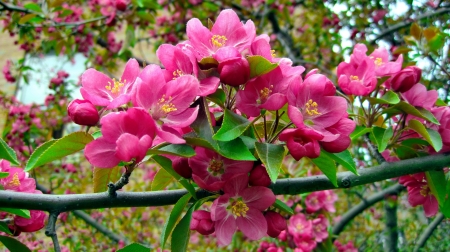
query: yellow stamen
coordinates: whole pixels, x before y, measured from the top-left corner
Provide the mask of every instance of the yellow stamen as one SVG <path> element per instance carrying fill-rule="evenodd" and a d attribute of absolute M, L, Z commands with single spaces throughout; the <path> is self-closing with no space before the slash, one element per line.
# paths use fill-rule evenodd
<path fill-rule="evenodd" d="M 219 47 L 219 48 L 224 46 L 227 40 L 227 38 L 225 36 L 221 35 L 213 35 L 211 39 L 213 45 L 217 47 Z"/>
<path fill-rule="evenodd" d="M 311 116 L 316 115 L 320 115 L 323 113 L 318 112 L 318 104 L 311 99 L 305 104 L 305 109 L 307 114 Z"/>
<path fill-rule="evenodd" d="M 161 109 L 165 114 L 172 112 L 177 111 L 177 110 L 176 106 L 172 103 L 169 101 L 173 99 L 172 98 L 170 95 L 168 99 L 167 100 L 164 94 L 158 101 L 158 105 L 161 105 Z"/>
<path fill-rule="evenodd" d="M 224 170 L 223 165 L 223 161 L 221 160 L 212 159 L 209 164 L 208 168 L 209 169 L 207 170 L 215 176 L 222 174 Z"/>
<path fill-rule="evenodd" d="M 271 54 L 271 55 L 274 59 L 276 56 L 275 52 L 277 51 L 273 50 L 270 50 Z"/>
<path fill-rule="evenodd" d="M 379 57 L 374 60 L 374 61 L 377 66 L 381 66 L 383 63 L 382 58 L 379 58 Z"/>
<path fill-rule="evenodd" d="M 174 71 L 173 74 L 174 78 L 173 76 L 173 80 L 177 79 L 179 77 L 184 75 L 182 71 L 178 69 Z"/>
<path fill-rule="evenodd" d="M 271 89 L 273 88 L 273 85 L 270 85 L 270 88 L 268 88 L 266 87 L 261 90 L 260 91 L 260 98 L 262 99 L 266 99 L 272 91 Z"/>
<path fill-rule="evenodd" d="M 428 196 L 429 192 L 428 185 L 425 185 L 421 187 L 420 194 L 425 197 Z"/>
<path fill-rule="evenodd" d="M 8 185 L 16 187 L 19 187 L 21 185 L 20 181 L 18 177 L 18 173 L 14 173 L 12 180 L 8 183 Z"/>
<path fill-rule="evenodd" d="M 356 81 L 360 81 L 359 77 L 357 76 L 352 75 L 351 74 L 350 79 Z"/>
<path fill-rule="evenodd" d="M 121 88 L 124 86 L 126 81 L 125 81 L 122 83 L 121 81 L 117 81 L 114 77 L 113 79 L 113 83 L 110 82 L 109 81 L 107 86 L 105 86 L 105 89 L 109 91 L 113 94 L 116 94 L 121 92 Z"/>
<path fill-rule="evenodd" d="M 246 214 L 249 209 L 249 208 L 240 198 L 232 203 L 231 210 L 232 214 L 236 217 L 246 217 Z"/>

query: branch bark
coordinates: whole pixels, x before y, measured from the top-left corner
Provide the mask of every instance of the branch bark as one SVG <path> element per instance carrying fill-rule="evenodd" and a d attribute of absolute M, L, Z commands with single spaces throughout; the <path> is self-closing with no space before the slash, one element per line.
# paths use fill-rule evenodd
<path fill-rule="evenodd" d="M 134 207 L 157 206 L 171 205 L 176 203 L 180 198 L 188 192 L 184 190 L 156 191 L 152 192 L 117 192 L 117 197 L 110 197 L 107 192 L 101 193 L 81 194 L 59 195 L 40 195 L 2 190 L 0 192 L 0 205 L 3 207 L 39 210 L 50 212 L 63 212 L 76 210 L 89 209 L 123 207 Z M 381 165 L 359 170 L 359 176 L 349 172 L 341 172 L 337 174 L 338 187 L 334 187 L 327 177 L 323 175 L 302 178 L 286 179 L 281 179 L 271 186 L 275 194 L 285 194 L 296 195 L 302 193 L 316 191 L 341 188 L 347 188 L 359 185 L 371 183 L 410 174 L 433 170 L 439 170 L 450 165 L 450 153 L 417 158 L 388 163 L 386 162 Z M 200 189 L 197 193 L 197 198 L 203 198 L 212 194 Z"/>
<path fill-rule="evenodd" d="M 438 213 L 434 220 L 432 222 L 425 230 L 420 237 L 419 240 L 414 248 L 413 252 L 419 252 L 421 248 L 425 245 L 426 242 L 433 232 L 442 221 L 444 219 L 444 215 L 442 213 Z"/>

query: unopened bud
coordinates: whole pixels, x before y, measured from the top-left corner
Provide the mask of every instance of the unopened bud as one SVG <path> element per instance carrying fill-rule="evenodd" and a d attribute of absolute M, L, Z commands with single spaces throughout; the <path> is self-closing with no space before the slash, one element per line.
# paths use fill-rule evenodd
<path fill-rule="evenodd" d="M 191 230 L 195 230 L 199 232 L 199 233 L 203 235 L 207 235 L 212 234 L 215 230 L 214 223 L 211 219 L 211 215 L 210 212 L 203 210 L 198 210 L 193 212 L 190 227 Z"/>
<path fill-rule="evenodd" d="M 267 228 L 268 226 L 267 233 L 268 235 L 274 238 L 278 237 L 283 230 L 286 230 L 287 226 L 286 220 L 279 213 L 272 211 L 267 211 L 264 215 L 265 218 L 267 222 Z"/>
<path fill-rule="evenodd" d="M 266 170 L 266 168 L 261 165 L 257 165 L 259 166 L 254 167 L 252 171 L 250 173 L 249 180 L 249 184 L 252 186 L 263 186 L 267 187 L 270 185 L 271 181 L 269 176 Z"/>
<path fill-rule="evenodd" d="M 77 99 L 69 103 L 68 108 L 68 114 L 72 121 L 79 125 L 94 126 L 98 123 L 99 119 L 99 115 L 96 108 L 95 107 L 90 101 Z"/>
<path fill-rule="evenodd" d="M 421 77 L 422 70 L 419 68 L 415 66 L 408 66 L 396 74 L 386 81 L 386 86 L 397 92 L 405 92 L 409 90 L 412 86 L 416 84 L 420 81 Z"/>

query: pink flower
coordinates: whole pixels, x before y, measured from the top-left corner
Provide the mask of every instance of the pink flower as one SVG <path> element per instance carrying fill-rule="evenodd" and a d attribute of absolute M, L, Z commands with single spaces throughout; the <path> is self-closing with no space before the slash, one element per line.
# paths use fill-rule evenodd
<path fill-rule="evenodd" d="M 5 160 L 0 160 L 0 172 L 8 172 L 9 174 L 7 177 L 0 179 L 0 184 L 5 190 L 9 190 L 21 192 L 32 192 L 35 190 L 36 186 L 35 180 L 33 178 L 29 178 L 29 174 L 20 168 L 11 167 L 9 161 Z"/>
<path fill-rule="evenodd" d="M 322 208 L 327 211 L 331 213 L 334 213 L 336 210 L 334 205 L 337 200 L 338 199 L 336 194 L 331 190 L 324 190 L 326 191 L 322 191 L 325 195 L 325 200 L 322 202 L 323 204 Z"/>
<path fill-rule="evenodd" d="M 312 213 L 317 211 L 321 209 L 323 206 L 323 202 L 325 201 L 326 195 L 323 191 L 317 191 L 309 194 L 305 199 L 306 209 L 308 213 Z"/>
<path fill-rule="evenodd" d="M 30 210 L 30 218 L 24 218 L 19 216 L 15 216 L 14 219 L 14 225 L 13 229 L 17 231 L 24 232 L 33 232 L 37 231 L 41 229 L 45 226 L 45 222 L 46 216 L 45 212 L 36 210 Z M 41 194 L 42 194 L 42 192 L 38 190 L 34 190 L 34 191 L 30 193 Z"/>
<path fill-rule="evenodd" d="M 249 184 L 252 186 L 263 186 L 268 187 L 271 183 L 270 177 L 269 176 L 265 167 L 261 165 L 258 165 L 251 170 L 249 177 Z"/>
<path fill-rule="evenodd" d="M 72 121 L 79 125 L 94 126 L 98 123 L 99 119 L 99 115 L 97 110 L 93 104 L 89 101 L 85 100 L 76 99 L 69 103 L 67 110 L 68 110 L 68 114 Z"/>
<path fill-rule="evenodd" d="M 440 151 L 440 153 L 446 152 L 450 150 L 450 107 L 447 106 L 443 107 L 435 107 L 430 110 L 439 122 L 441 124 L 438 126 L 430 123 L 426 125 L 430 128 L 437 130 L 441 136 L 443 144 L 443 148 Z"/>
<path fill-rule="evenodd" d="M 424 108 L 428 110 L 432 110 L 431 109 L 435 104 L 438 97 L 438 91 L 434 90 L 427 91 L 427 88 L 423 85 L 419 83 L 416 83 L 418 84 L 412 86 L 408 91 L 401 93 L 401 97 L 406 101 L 412 105 L 415 106 Z"/>
<path fill-rule="evenodd" d="M 100 72 L 92 68 L 85 71 L 81 77 L 82 87 L 80 91 L 84 99 L 88 100 L 93 104 L 99 106 L 106 106 L 107 109 L 113 109 L 125 104 L 131 100 L 130 94 L 136 79 L 139 74 L 139 63 L 134 59 L 130 59 L 127 63 L 124 71 L 120 80 L 112 79 Z"/>
<path fill-rule="evenodd" d="M 189 158 L 189 165 L 192 169 L 192 176 L 194 180 L 200 187 L 210 191 L 216 191 L 221 190 L 227 180 L 237 174 L 246 174 L 251 171 L 253 165 L 253 161 L 237 161 L 226 158 L 211 150 L 201 147 L 195 147 L 196 156 Z"/>
<path fill-rule="evenodd" d="M 307 127 L 302 127 L 295 129 L 288 129 L 283 131 L 279 136 L 279 140 L 285 141 L 290 153 L 294 159 L 299 160 L 304 157 L 315 158 L 319 157 L 320 153 L 320 149 L 319 140 L 321 140 L 325 137 L 323 135 L 316 131 Z"/>
<path fill-rule="evenodd" d="M 195 230 L 201 234 L 204 235 L 208 235 L 214 233 L 215 229 L 214 224 L 215 224 L 211 219 L 211 213 L 204 210 L 196 210 L 198 211 L 194 211 L 192 215 L 192 219 L 190 224 L 190 228 L 191 230 Z"/>
<path fill-rule="evenodd" d="M 127 162 L 133 161 L 137 163 L 141 161 L 145 156 L 147 151 L 151 146 L 156 134 L 156 126 L 154 121 L 145 110 L 138 108 L 131 108 L 124 112 L 116 112 L 108 114 L 101 119 L 101 128 L 102 136 L 86 145 L 85 151 L 85 155 L 89 162 L 96 167 L 103 168 L 111 168 L 117 165 L 122 161 Z"/>
<path fill-rule="evenodd" d="M 267 234 L 267 223 L 262 213 L 266 209 L 272 205 L 275 201 L 275 196 L 271 190 L 265 187 L 256 186 L 254 187 L 248 187 L 248 177 L 245 173 L 234 177 L 227 181 L 223 189 L 224 194 L 215 200 L 211 208 L 211 216 L 213 221 L 215 221 L 215 230 L 219 245 L 228 245 L 231 241 L 233 235 L 237 228 L 243 232 L 245 236 L 251 240 L 259 240 Z"/>
<path fill-rule="evenodd" d="M 199 86 L 196 78 L 190 75 L 184 75 L 179 77 L 172 81 L 166 82 L 162 71 L 160 67 L 156 65 L 148 65 L 142 72 L 136 82 L 135 96 L 133 96 L 133 104 L 138 107 L 141 107 L 148 111 L 151 116 L 158 124 L 158 136 L 164 140 L 176 144 L 181 143 L 185 143 L 185 140 L 181 138 L 181 134 L 177 130 L 188 126 L 196 119 L 198 111 L 198 107 L 194 108 L 189 107 L 197 95 Z"/>
<path fill-rule="evenodd" d="M 188 179 L 192 178 L 192 170 L 188 162 L 188 158 L 172 156 L 168 157 L 172 160 L 172 166 L 175 171 L 180 175 L 185 178 Z"/>
<path fill-rule="evenodd" d="M 388 51 L 384 48 L 377 48 L 379 49 L 375 49 L 370 55 L 369 58 L 373 60 L 375 64 L 375 75 L 378 77 L 385 76 L 389 76 L 398 72 L 401 70 L 403 61 L 403 57 L 401 54 L 394 63 L 389 61 L 389 56 Z"/>
<path fill-rule="evenodd" d="M 319 214 L 317 218 L 312 220 L 313 230 L 313 232 L 316 242 L 321 242 L 328 238 L 328 230 L 329 222 L 327 218 L 322 214 Z"/>
<path fill-rule="evenodd" d="M 269 236 L 274 238 L 278 237 L 281 232 L 282 231 L 287 229 L 287 225 L 286 221 L 284 217 L 278 213 L 273 211 L 267 211 L 264 215 L 265 218 L 267 222 L 267 226 L 268 228 L 267 233 Z"/>
<path fill-rule="evenodd" d="M 439 208 L 437 200 L 432 193 L 430 188 L 429 188 L 427 180 L 424 173 L 416 173 L 418 174 L 406 175 L 399 178 L 399 183 L 407 187 L 408 195 L 408 202 L 414 207 L 419 205 L 423 205 L 424 211 L 426 217 L 432 217 L 438 212 Z"/>
<path fill-rule="evenodd" d="M 397 92 L 405 92 L 409 90 L 416 84 L 420 81 L 421 77 L 422 70 L 419 68 L 415 66 L 408 66 L 390 78 L 384 83 L 387 88 L 391 88 L 393 90 Z"/>
<path fill-rule="evenodd" d="M 214 55 L 218 49 L 227 46 L 235 47 L 240 53 L 247 49 L 248 49 L 256 34 L 254 23 L 250 20 L 244 25 L 234 11 L 230 9 L 221 11 L 210 31 L 207 27 L 203 26 L 200 20 L 196 18 L 189 20 L 187 24 L 187 35 L 195 53 L 197 60 Z"/>
<path fill-rule="evenodd" d="M 351 142 L 349 135 L 355 130 L 356 124 L 353 120 L 346 118 L 341 118 L 337 123 L 331 126 L 326 128 L 327 131 L 338 136 L 335 140 L 327 142 L 320 142 L 322 147 L 327 151 L 333 153 L 338 153 L 343 151 L 347 149 Z"/>
<path fill-rule="evenodd" d="M 250 76 L 250 69 L 248 61 L 244 58 L 236 48 L 232 47 L 225 47 L 218 49 L 213 57 L 219 62 L 218 69 L 220 76 L 220 80 L 221 82 L 231 86 L 238 86 L 247 82 Z"/>
<path fill-rule="evenodd" d="M 365 96 L 371 93 L 375 88 L 377 83 L 377 79 L 375 75 L 375 63 L 366 56 L 366 57 L 361 63 L 357 65 L 350 63 L 342 62 L 339 64 L 337 69 L 338 83 L 344 93 L 350 95 L 356 95 Z"/>

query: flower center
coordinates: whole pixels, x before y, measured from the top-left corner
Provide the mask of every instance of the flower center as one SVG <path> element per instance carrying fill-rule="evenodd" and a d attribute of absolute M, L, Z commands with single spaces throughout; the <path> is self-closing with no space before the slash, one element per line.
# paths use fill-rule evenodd
<path fill-rule="evenodd" d="M 303 231 L 304 226 L 300 223 L 296 223 L 298 224 L 295 226 L 297 230 L 302 231 Z"/>
<path fill-rule="evenodd" d="M 320 111 L 319 113 L 318 110 L 318 104 L 311 99 L 305 104 L 305 109 L 307 114 L 311 116 L 317 115 L 321 115 Z"/>
<path fill-rule="evenodd" d="M 18 177 L 18 173 L 14 173 L 12 180 L 7 184 L 11 186 L 17 187 L 21 185 L 20 181 Z"/>
<path fill-rule="evenodd" d="M 221 35 L 213 35 L 211 39 L 213 45 L 217 47 L 219 47 L 219 48 L 224 46 L 227 40 L 227 38 L 225 36 Z"/>
<path fill-rule="evenodd" d="M 246 217 L 246 214 L 249 209 L 249 207 L 243 202 L 241 198 L 238 199 L 232 202 L 231 206 L 231 210 L 232 214 L 236 217 Z"/>
<path fill-rule="evenodd" d="M 173 76 L 173 80 L 177 79 L 177 78 L 182 76 L 184 75 L 182 71 L 178 69 L 174 71 L 173 74 L 174 78 Z"/>
<path fill-rule="evenodd" d="M 121 81 L 117 81 L 114 77 L 113 79 L 113 83 L 110 82 L 109 81 L 107 86 L 105 86 L 105 89 L 109 91 L 113 94 L 117 94 L 121 92 L 121 88 L 124 86 L 126 81 L 125 81 L 122 83 Z"/>
<path fill-rule="evenodd" d="M 272 90 L 271 90 L 273 87 L 273 85 L 270 85 L 270 88 L 268 88 L 266 87 L 261 90 L 260 91 L 260 96 L 261 100 L 265 100 L 269 95 L 271 92 L 272 94 Z"/>
<path fill-rule="evenodd" d="M 383 64 L 382 58 L 379 58 L 379 57 L 375 59 L 374 62 L 376 65 L 377 66 L 379 67 L 380 66 Z"/>
<path fill-rule="evenodd" d="M 355 81 L 360 81 L 359 77 L 357 76 L 351 75 L 350 78 L 350 80 Z"/>
<path fill-rule="evenodd" d="M 429 192 L 429 190 L 428 185 L 424 185 L 421 187 L 420 194 L 424 197 L 428 196 Z"/>
<path fill-rule="evenodd" d="M 170 95 L 168 99 L 166 99 L 165 93 L 158 101 L 158 105 L 161 105 L 161 110 L 165 113 L 167 114 L 171 112 L 177 111 L 177 110 L 176 106 L 172 103 L 170 101 L 172 98 Z"/>
<path fill-rule="evenodd" d="M 209 164 L 208 169 L 209 172 L 215 176 L 223 174 L 224 169 L 223 166 L 223 161 L 221 160 L 212 159 Z"/>
<path fill-rule="evenodd" d="M 276 57 L 276 53 L 275 52 L 277 51 L 273 50 L 270 50 L 271 54 L 271 55 L 274 59 Z"/>

